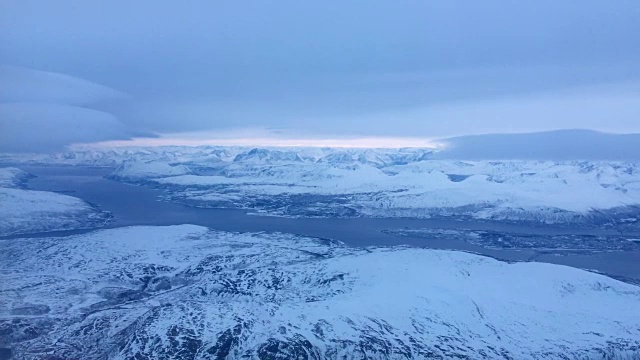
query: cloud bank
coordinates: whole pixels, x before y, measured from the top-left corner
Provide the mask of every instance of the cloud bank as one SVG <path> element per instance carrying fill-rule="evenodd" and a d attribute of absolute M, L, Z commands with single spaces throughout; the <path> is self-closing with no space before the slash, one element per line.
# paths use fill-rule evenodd
<path fill-rule="evenodd" d="M 16 67 L 0 66 L 0 129 L 0 151 L 11 152 L 34 152 L 58 150 L 67 145 L 79 142 L 91 142 L 115 139 L 129 139 L 132 132 L 112 114 L 87 107 L 103 102 L 126 99 L 126 95 L 117 91 L 85 80 L 62 74 L 34 70 Z"/>
<path fill-rule="evenodd" d="M 564 130 L 557 131 L 515 134 L 492 134 L 457 137 L 441 140 L 446 146 L 444 150 L 437 154 L 437 159 L 488 160 L 506 159 L 515 160 L 589 160 L 640 161 L 640 134 L 611 134 L 585 130 Z"/>
<path fill-rule="evenodd" d="M 640 74 L 640 31 L 635 0 L 563 2 L 543 0 L 533 2 L 490 0 L 476 3 L 462 0 L 341 2 L 254 1 L 249 4 L 232 1 L 192 1 L 182 4 L 144 0 L 134 2 L 115 0 L 107 2 L 10 0 L 3 2 L 0 14 L 0 63 L 19 66 L 0 72 L 0 101 L 78 106 L 113 115 L 125 128 L 98 131 L 118 139 L 132 134 L 223 133 L 245 129 L 280 129 L 301 138 L 435 138 L 494 132 L 516 132 L 583 128 L 613 132 L 637 132 Z M 39 149 L 45 139 L 32 139 L 23 133 L 25 143 Z M 85 142 L 95 138 L 82 133 L 74 141 Z M 65 137 L 51 146 L 73 140 Z M 0 119 L 2 127 L 15 126 Z M 71 126 L 60 119 L 60 128 Z"/>
<path fill-rule="evenodd" d="M 104 112 L 75 106 L 46 103 L 9 103 L 0 105 L 0 126 L 2 130 L 0 136 L 0 152 L 46 152 L 59 150 L 70 144 L 82 142 L 95 142 L 116 139 L 129 139 L 131 135 L 130 131 L 112 115 Z"/>

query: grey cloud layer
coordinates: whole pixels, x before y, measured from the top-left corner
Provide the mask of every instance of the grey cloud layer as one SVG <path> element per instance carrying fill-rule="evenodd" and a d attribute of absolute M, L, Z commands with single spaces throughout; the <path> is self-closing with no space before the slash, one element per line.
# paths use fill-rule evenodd
<path fill-rule="evenodd" d="M 125 94 L 109 88 L 67 75 L 15 67 L 0 66 L 0 77 L 2 84 L 0 91 L 0 151 L 47 151 L 59 149 L 66 145 L 79 142 L 91 142 L 115 139 L 128 139 L 131 133 L 114 115 L 90 108 L 104 102 L 127 100 Z"/>
<path fill-rule="evenodd" d="M 59 103 L 83 105 L 111 99 L 126 99 L 127 95 L 110 88 L 68 75 L 51 72 L 40 71 L 12 66 L 0 66 L 0 78 L 3 84 L 0 88 L 0 102 L 20 102 L 31 101 L 36 102 Z"/>
<path fill-rule="evenodd" d="M 640 80 L 640 6 L 636 0 L 537 1 L 533 2 L 492 0 L 473 2 L 458 0 L 341 2 L 257 1 L 242 3 L 235 1 L 191 1 L 181 4 L 151 1 L 112 1 L 108 2 L 11 0 L 3 3 L 0 13 L 0 62 L 61 74 L 77 79 L 60 89 L 49 85 L 34 90 L 18 73 L 3 74 L 11 86 L 1 85 L 0 96 L 3 100 L 49 102 L 78 105 L 90 100 L 91 108 L 116 116 L 129 133 L 198 131 L 249 127 L 280 128 L 294 132 L 308 131 L 319 136 L 420 136 L 435 137 L 500 130 L 509 131 L 543 130 L 557 128 L 588 128 L 621 132 L 640 131 L 634 119 Z M 65 91 L 76 86 L 87 91 L 70 94 Z"/>
<path fill-rule="evenodd" d="M 107 113 L 90 109 L 68 105 L 45 103 L 13 103 L 9 104 L 0 104 L 0 115 L 2 130 L 0 137 L 0 151 L 36 152 L 57 150 L 66 145 L 81 142 L 92 142 L 116 139 L 126 139 L 130 137 L 130 131 L 112 115 Z"/>

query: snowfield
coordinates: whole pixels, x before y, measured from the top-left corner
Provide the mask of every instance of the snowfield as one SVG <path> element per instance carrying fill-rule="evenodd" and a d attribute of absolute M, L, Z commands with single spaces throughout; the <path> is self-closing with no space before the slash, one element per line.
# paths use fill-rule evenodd
<path fill-rule="evenodd" d="M 10 348 L 16 359 L 54 358 L 289 359 L 398 359 L 421 358 L 517 359 L 629 359 L 640 356 L 640 288 L 593 273 L 562 266 L 537 263 L 506 263 L 469 253 L 406 248 L 351 249 L 338 242 L 281 234 L 224 233 L 190 225 L 166 227 L 134 227 L 105 230 L 71 237 L 26 239 L 0 242 L 0 264 L 3 300 L 0 304 L 0 347 Z"/>
<path fill-rule="evenodd" d="M 58 230 L 67 230 L 100 226 L 110 219 L 108 215 L 94 208 L 80 199 L 70 196 L 51 192 L 26 190 L 20 188 L 23 183 L 30 175 L 16 168 L 0 168 L 0 236 Z"/>

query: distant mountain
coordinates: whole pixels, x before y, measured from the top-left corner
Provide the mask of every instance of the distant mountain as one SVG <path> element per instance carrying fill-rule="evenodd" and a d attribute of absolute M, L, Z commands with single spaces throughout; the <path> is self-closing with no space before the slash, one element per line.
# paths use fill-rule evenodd
<path fill-rule="evenodd" d="M 295 161 L 299 162 L 303 161 L 297 153 L 293 151 L 285 151 L 273 150 L 261 148 L 254 148 L 247 152 L 243 152 L 235 157 L 234 162 L 248 161 L 265 162 L 269 163 L 276 162 L 288 162 Z"/>
<path fill-rule="evenodd" d="M 282 216 L 325 217 L 358 216 L 427 218 L 437 216 L 471 217 L 485 220 L 585 224 L 590 226 L 617 223 L 640 225 L 640 144 L 640 135 L 614 135 L 587 131 L 574 130 L 541 133 L 473 136 L 450 139 L 451 147 L 441 152 L 416 148 L 386 149 L 302 148 L 286 147 L 257 148 L 239 147 L 189 147 L 183 146 L 120 148 L 85 148 L 47 156 L 24 154 L 0 154 L 0 163 L 21 163 L 117 166 L 110 178 L 122 181 L 162 187 L 172 200 L 196 206 L 241 208 Z"/>
<path fill-rule="evenodd" d="M 361 216 L 427 218 L 444 216 L 490 220 L 599 226 L 621 222 L 630 226 L 640 226 L 640 164 L 609 161 L 547 161 L 513 160 L 474 161 L 432 160 L 429 151 L 377 150 L 334 150 L 316 160 L 296 156 L 296 149 L 284 154 L 261 149 L 260 156 L 252 150 L 237 156 L 231 162 L 200 163 L 194 171 L 192 165 L 167 164 L 161 161 L 127 162 L 112 174 L 113 179 L 161 188 L 171 200 L 191 205 L 221 208 L 241 208 L 280 216 L 323 217 Z"/>
<path fill-rule="evenodd" d="M 437 158 L 446 159 L 479 160 L 496 159 L 572 160 L 609 160 L 636 161 L 640 160 L 640 134 L 612 134 L 586 130 L 561 130 L 544 132 L 512 134 L 494 134 L 454 137 L 444 140 L 449 145 L 446 149 L 437 154 Z"/>
<path fill-rule="evenodd" d="M 87 147 L 68 149 L 68 151 L 49 154 L 9 153 L 0 153 L 0 163 L 7 164 L 55 164 L 93 166 L 107 166 L 116 167 L 126 162 L 133 162 L 144 163 L 156 161 L 172 164 L 184 164 L 194 168 L 220 163 L 228 163 L 247 164 L 320 163 L 343 166 L 352 166 L 356 164 L 367 164 L 378 168 L 393 165 L 402 165 L 432 158 L 433 149 L 411 148 L 388 149 L 346 148 L 267 147 L 256 148 L 248 147 L 204 146 L 188 146 L 110 147 Z"/>

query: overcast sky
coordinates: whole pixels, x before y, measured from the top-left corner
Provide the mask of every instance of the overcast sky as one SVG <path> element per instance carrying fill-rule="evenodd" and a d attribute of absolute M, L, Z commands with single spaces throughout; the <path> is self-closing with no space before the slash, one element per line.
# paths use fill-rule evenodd
<path fill-rule="evenodd" d="M 50 150 L 71 143 L 159 136 L 170 139 L 270 138 L 285 141 L 301 139 L 388 138 L 402 144 L 403 138 L 428 139 L 471 134 L 581 128 L 623 133 L 640 132 L 640 1 L 634 0 L 538 0 L 310 1 L 53 1 L 7 0 L 0 2 L 0 151 Z"/>

